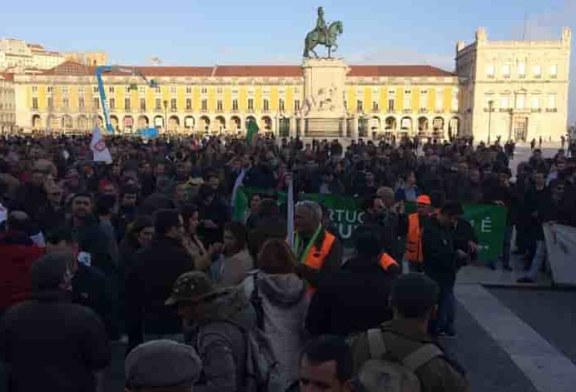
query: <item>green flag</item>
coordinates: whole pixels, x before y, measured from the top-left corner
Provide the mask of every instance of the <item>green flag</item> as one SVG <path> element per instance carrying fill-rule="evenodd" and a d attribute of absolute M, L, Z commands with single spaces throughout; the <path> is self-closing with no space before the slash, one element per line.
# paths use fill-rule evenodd
<path fill-rule="evenodd" d="M 255 145 L 258 136 L 259 128 L 256 122 L 252 120 L 248 122 L 247 127 L 247 141 L 248 145 Z"/>

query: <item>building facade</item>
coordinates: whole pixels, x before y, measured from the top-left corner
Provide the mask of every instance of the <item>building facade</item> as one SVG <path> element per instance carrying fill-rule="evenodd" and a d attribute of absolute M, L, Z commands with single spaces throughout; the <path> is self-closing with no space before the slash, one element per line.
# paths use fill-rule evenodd
<path fill-rule="evenodd" d="M 111 115 L 111 122 L 120 133 L 129 133 L 141 128 L 156 127 L 162 131 L 175 132 L 235 131 L 244 129 L 247 121 L 254 120 L 263 129 L 286 136 L 297 132 L 298 122 L 303 104 L 303 75 L 301 66 L 216 66 L 212 67 L 135 67 L 140 72 L 159 83 L 157 88 L 149 88 L 140 78 L 114 72 L 103 76 Z M 371 136 L 399 134 L 445 137 L 458 132 L 458 86 L 455 74 L 430 66 L 351 66 L 344 86 L 340 89 L 348 115 L 360 119 L 360 136 Z M 103 118 L 95 75 L 95 68 L 72 62 L 67 62 L 55 68 L 36 75 L 16 75 L 17 123 L 25 130 L 42 129 L 88 131 Z"/>
<path fill-rule="evenodd" d="M 0 73 L 0 133 L 3 133 L 11 131 L 15 128 L 16 119 L 15 112 L 15 93 L 13 79 L 13 75 Z"/>
<path fill-rule="evenodd" d="M 559 141 L 562 135 L 567 134 L 569 73 L 570 66 L 571 32 L 569 28 L 564 28 L 560 39 L 556 41 L 489 41 L 485 29 L 478 29 L 475 42 L 467 46 L 461 42 L 457 43 L 456 60 L 456 70 L 460 85 L 460 112 L 462 119 L 461 131 L 466 135 L 473 135 L 478 140 L 494 140 L 499 137 L 503 139 L 526 140 L 538 139 Z"/>

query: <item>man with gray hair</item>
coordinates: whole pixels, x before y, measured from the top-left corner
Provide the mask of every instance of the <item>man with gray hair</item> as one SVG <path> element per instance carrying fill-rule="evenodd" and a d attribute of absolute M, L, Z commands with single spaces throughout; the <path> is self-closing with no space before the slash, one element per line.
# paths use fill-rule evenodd
<path fill-rule="evenodd" d="M 153 340 L 138 346 L 132 350 L 126 358 L 125 367 L 126 392 L 192 392 L 194 384 L 200 376 L 202 365 L 200 358 L 192 346 L 187 345 L 168 340 Z"/>
<path fill-rule="evenodd" d="M 296 204 L 294 218 L 294 222 L 296 234 L 294 245 L 295 253 L 299 261 L 297 268 L 298 272 L 313 288 L 317 287 L 321 278 L 321 274 L 328 271 L 334 271 L 339 269 L 341 265 L 342 255 L 342 246 L 339 240 L 322 226 L 322 208 L 318 203 L 310 201 L 303 201 Z"/>
<path fill-rule="evenodd" d="M 0 360 L 7 365 L 8 373 L 9 392 L 38 391 L 42 390 L 64 392 L 94 392 L 96 388 L 96 373 L 108 365 L 110 358 L 110 350 L 108 338 L 103 324 L 99 317 L 87 307 L 69 303 L 68 298 L 73 274 L 70 267 L 73 261 L 73 254 L 60 252 L 45 255 L 32 266 L 32 299 L 13 306 L 4 315 L 0 323 Z"/>

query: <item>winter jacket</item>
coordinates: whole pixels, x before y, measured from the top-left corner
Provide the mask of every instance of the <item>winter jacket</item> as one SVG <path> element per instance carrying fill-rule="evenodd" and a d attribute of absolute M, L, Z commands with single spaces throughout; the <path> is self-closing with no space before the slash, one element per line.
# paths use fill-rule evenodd
<path fill-rule="evenodd" d="M 80 226 L 76 226 L 70 225 L 75 239 L 79 246 L 80 250 L 91 254 L 92 265 L 108 276 L 114 276 L 117 272 L 117 267 L 114 263 L 113 256 L 110 252 L 111 247 L 110 242 L 111 240 L 102 228 L 96 219 L 91 217 L 86 219 Z"/>
<path fill-rule="evenodd" d="M 306 328 L 312 335 L 333 334 L 342 336 L 372 328 L 387 320 L 391 319 L 392 315 L 388 302 L 392 281 L 392 277 L 382 270 L 377 259 L 369 260 L 356 258 L 347 261 L 339 271 L 326 274 L 311 301 L 306 322 Z"/>
<path fill-rule="evenodd" d="M 223 259 L 220 272 L 216 281 L 217 285 L 222 288 L 226 287 L 235 286 L 241 283 L 244 279 L 249 271 L 254 269 L 254 262 L 250 254 L 246 248 L 244 250 Z"/>
<path fill-rule="evenodd" d="M 466 392 L 470 389 L 462 368 L 454 361 L 445 356 L 441 356 L 433 359 L 415 371 L 421 383 L 421 392 Z M 383 324 L 381 328 L 385 345 L 388 351 L 396 358 L 403 359 L 426 343 L 437 344 L 429 335 L 416 329 L 405 321 L 399 320 L 394 320 Z M 359 370 L 364 363 L 370 359 L 370 352 L 366 333 L 362 333 L 352 339 L 352 350 L 355 373 Z"/>
<path fill-rule="evenodd" d="M 171 293 L 173 284 L 180 275 L 186 272 L 194 270 L 194 263 L 191 257 L 177 240 L 165 237 L 154 239 L 150 247 L 140 250 L 136 255 L 134 263 L 129 270 L 126 282 L 126 325 L 129 338 L 129 349 L 143 341 L 143 334 L 177 334 L 181 332 L 181 322 L 175 310 L 163 304 Z"/>
<path fill-rule="evenodd" d="M 249 301 L 254 291 L 254 285 L 255 277 L 258 287 L 258 296 L 262 302 L 264 326 L 264 331 L 270 339 L 273 350 L 280 366 L 280 371 L 286 389 L 293 382 L 298 379 L 299 361 L 300 352 L 305 342 L 305 336 L 304 323 L 308 306 L 308 299 L 306 295 L 306 283 L 295 274 L 268 274 L 261 272 L 253 272 L 245 279 L 241 286 L 245 296 Z"/>
<path fill-rule="evenodd" d="M 12 305 L 30 298 L 32 290 L 31 272 L 31 268 L 34 262 L 40 258 L 44 253 L 43 249 L 35 245 L 27 234 L 22 232 L 11 231 L 6 233 L 0 238 L 0 311 L 7 309 Z"/>
<path fill-rule="evenodd" d="M 452 229 L 448 228 L 442 227 L 436 218 L 432 217 L 428 225 L 425 226 L 422 236 L 422 246 L 424 258 L 424 270 L 426 274 L 440 284 L 454 284 L 457 271 L 459 267 L 455 249 Z"/>
<path fill-rule="evenodd" d="M 110 347 L 103 323 L 97 315 L 88 308 L 67 302 L 63 297 L 65 293 L 43 293 L 30 300 L 17 305 L 6 312 L 0 323 L 0 358 L 8 367 L 9 392 L 49 391 L 68 392 L 95 392 L 95 372 L 104 369 L 108 364 L 110 357 Z"/>
<path fill-rule="evenodd" d="M 245 378 L 247 353 L 246 348 L 246 332 L 256 328 L 256 315 L 253 308 L 240 289 L 235 287 L 220 290 L 199 305 L 201 309 L 201 318 L 186 327 L 185 341 L 195 347 L 203 363 L 203 370 L 198 385 L 194 386 L 194 392 L 245 392 L 242 384 Z"/>
<path fill-rule="evenodd" d="M 13 200 L 15 204 L 11 209 L 12 210 L 19 209 L 27 213 L 31 220 L 38 223 L 48 204 L 46 192 L 42 186 L 38 187 L 28 183 L 23 185 L 15 192 L 15 196 Z"/>

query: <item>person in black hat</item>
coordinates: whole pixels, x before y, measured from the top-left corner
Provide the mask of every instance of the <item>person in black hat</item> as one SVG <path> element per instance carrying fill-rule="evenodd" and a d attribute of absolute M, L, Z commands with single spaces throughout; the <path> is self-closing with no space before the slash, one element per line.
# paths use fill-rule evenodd
<path fill-rule="evenodd" d="M 32 266 L 32 276 L 33 298 L 9 309 L 5 314 L 0 324 L 0 358 L 8 367 L 9 390 L 13 392 L 42 390 L 63 392 L 96 391 L 96 380 L 95 373 L 105 368 L 110 361 L 110 347 L 104 325 L 100 318 L 89 308 L 70 303 L 67 298 L 72 286 L 73 275 L 70 267 L 73 263 L 73 254 L 58 252 L 44 256 Z"/>
<path fill-rule="evenodd" d="M 193 385 L 200 376 L 202 364 L 198 355 L 192 346 L 183 344 L 168 340 L 155 340 L 140 345 L 133 349 L 127 357 L 125 363 L 126 392 L 144 392 L 148 391 L 161 392 L 190 392 L 194 390 Z"/>

